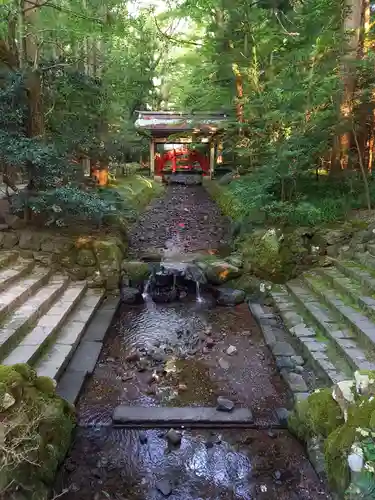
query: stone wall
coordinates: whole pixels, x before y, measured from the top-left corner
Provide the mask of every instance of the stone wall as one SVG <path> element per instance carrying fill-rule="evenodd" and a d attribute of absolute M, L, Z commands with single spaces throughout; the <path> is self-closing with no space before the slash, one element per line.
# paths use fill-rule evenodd
<path fill-rule="evenodd" d="M 110 290 L 118 289 L 120 279 L 121 263 L 127 251 L 127 241 L 116 236 L 98 234 L 85 236 L 60 236 L 55 232 L 39 231 L 35 229 L 11 229 L 7 226 L 0 230 L 0 249 L 18 251 L 21 257 L 32 259 L 40 265 L 53 268 L 68 274 L 73 280 L 88 280 L 90 287 L 104 287 Z"/>

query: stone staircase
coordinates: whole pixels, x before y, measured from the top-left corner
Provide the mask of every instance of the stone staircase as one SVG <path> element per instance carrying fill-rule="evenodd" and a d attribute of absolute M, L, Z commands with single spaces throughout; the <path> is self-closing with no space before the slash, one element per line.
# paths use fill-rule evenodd
<path fill-rule="evenodd" d="M 27 363 L 33 366 L 39 375 L 47 376 L 59 381 L 87 329 L 106 302 L 103 290 L 89 289 L 85 281 L 73 282 L 66 276 L 58 274 L 51 269 L 35 265 L 34 261 L 22 258 L 17 251 L 1 251 L 0 256 L 0 364 L 9 365 L 17 363 Z M 106 330 L 109 325 L 115 311 L 113 308 L 111 316 L 107 314 Z M 97 353 L 99 355 L 101 344 L 97 344 Z"/>
<path fill-rule="evenodd" d="M 333 266 L 310 271 L 283 286 L 273 288 L 272 297 L 286 328 L 295 340 L 295 344 L 299 346 L 305 360 L 310 362 L 328 385 L 352 377 L 355 370 L 375 370 L 375 245 L 367 244 L 365 253 L 355 253 L 351 260 L 332 260 Z"/>

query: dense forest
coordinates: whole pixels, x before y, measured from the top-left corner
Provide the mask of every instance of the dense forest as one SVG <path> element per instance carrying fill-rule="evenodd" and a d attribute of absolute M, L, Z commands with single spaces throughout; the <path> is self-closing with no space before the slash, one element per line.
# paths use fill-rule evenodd
<path fill-rule="evenodd" d="M 79 212 L 94 218 L 112 208 L 101 192 L 86 189 L 82 182 L 82 172 L 90 161 L 101 164 L 134 162 L 147 155 L 147 141 L 134 130 L 135 110 L 224 111 L 229 117 L 224 136 L 224 158 L 238 174 L 229 186 L 226 202 L 233 216 L 267 219 L 273 223 L 312 224 L 335 220 L 358 208 L 371 208 L 375 198 L 375 186 L 372 180 L 375 140 L 373 24 L 373 9 L 370 0 L 236 0 L 172 0 L 168 2 L 127 2 L 95 0 L 2 0 L 0 7 L 0 154 L 2 174 L 11 183 L 21 176 L 29 185 L 29 195 L 18 197 L 18 209 L 30 209 L 34 212 Z"/>

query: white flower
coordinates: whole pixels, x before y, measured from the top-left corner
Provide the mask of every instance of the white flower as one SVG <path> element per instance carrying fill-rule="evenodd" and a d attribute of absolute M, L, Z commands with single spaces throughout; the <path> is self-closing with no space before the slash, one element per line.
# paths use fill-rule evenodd
<path fill-rule="evenodd" d="M 321 388 L 320 390 L 319 388 L 315 390 L 314 393 L 316 393 L 316 394 L 321 392 Z"/>
<path fill-rule="evenodd" d="M 260 487 L 261 492 L 267 492 L 267 486 L 262 484 Z"/>
<path fill-rule="evenodd" d="M 265 292 L 266 288 L 264 283 L 261 283 L 260 286 L 260 292 L 263 293 Z"/>
<path fill-rule="evenodd" d="M 375 470 L 374 466 L 373 466 L 368 463 L 366 463 L 364 467 L 365 467 L 365 469 L 372 473 L 374 473 L 375 471 Z"/>

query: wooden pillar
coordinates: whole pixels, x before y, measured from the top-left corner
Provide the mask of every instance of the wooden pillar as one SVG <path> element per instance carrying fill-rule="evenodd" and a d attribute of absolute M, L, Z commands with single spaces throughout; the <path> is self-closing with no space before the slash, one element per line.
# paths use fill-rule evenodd
<path fill-rule="evenodd" d="M 151 138 L 150 143 L 150 177 L 153 178 L 154 178 L 155 172 L 155 144 L 153 138 Z"/>
<path fill-rule="evenodd" d="M 211 179 L 212 179 L 214 175 L 215 159 L 215 142 L 213 139 L 210 143 L 210 170 L 209 175 Z"/>

